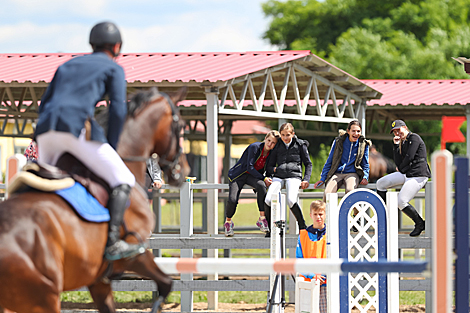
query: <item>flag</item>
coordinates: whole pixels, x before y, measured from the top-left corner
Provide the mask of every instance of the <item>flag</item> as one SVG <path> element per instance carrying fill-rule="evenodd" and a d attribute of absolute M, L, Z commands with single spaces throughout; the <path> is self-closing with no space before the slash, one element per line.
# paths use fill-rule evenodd
<path fill-rule="evenodd" d="M 460 130 L 460 127 L 466 119 L 466 117 L 460 116 L 443 116 L 442 119 L 441 145 L 441 149 L 445 149 L 445 144 L 448 142 L 465 142 L 466 139 Z"/>

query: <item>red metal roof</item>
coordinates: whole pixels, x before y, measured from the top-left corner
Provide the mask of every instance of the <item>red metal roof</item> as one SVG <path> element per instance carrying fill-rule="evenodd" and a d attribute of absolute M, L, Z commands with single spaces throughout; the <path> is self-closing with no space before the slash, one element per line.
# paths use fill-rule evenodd
<path fill-rule="evenodd" d="M 227 80 L 310 55 L 309 49 L 302 51 L 281 51 L 204 53 L 145 53 L 123 54 L 116 61 L 124 68 L 126 75 L 126 80 L 130 83 L 137 81 L 145 82 L 152 81 L 158 82 L 165 81 L 174 82 L 178 81 L 187 82 L 193 81 L 198 82 L 208 81 L 213 82 Z M 8 83 L 15 81 L 22 83 L 29 81 L 35 83 L 43 81 L 50 82 L 58 66 L 76 56 L 84 55 L 84 53 L 40 53 L 36 54 L 0 54 L 0 82 Z"/>
<path fill-rule="evenodd" d="M 369 106 L 377 105 L 382 106 L 388 105 L 395 106 L 399 105 L 406 106 L 411 105 L 415 106 L 424 105 L 463 105 L 470 104 L 470 80 L 387 80 L 360 80 L 373 89 L 380 91 L 384 95 L 379 99 L 372 99 L 367 102 Z"/>

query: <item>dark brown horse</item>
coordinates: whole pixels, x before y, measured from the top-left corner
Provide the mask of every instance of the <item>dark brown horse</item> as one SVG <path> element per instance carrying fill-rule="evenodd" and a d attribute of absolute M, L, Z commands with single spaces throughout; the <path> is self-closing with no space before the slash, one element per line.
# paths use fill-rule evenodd
<path fill-rule="evenodd" d="M 369 161 L 370 167 L 369 178 L 369 182 L 374 183 L 380 178 L 387 174 L 392 173 L 396 170 L 394 162 L 386 157 L 381 153 L 377 151 L 374 145 L 372 145 L 369 150 Z"/>
<path fill-rule="evenodd" d="M 4 308 L 20 313 L 60 313 L 60 295 L 62 291 L 73 290 L 87 286 L 100 312 L 115 312 L 115 308 L 110 281 L 102 278 L 109 264 L 102 259 L 107 238 L 107 223 L 89 223 L 80 218 L 76 214 L 63 199 L 53 193 L 27 192 L 11 196 L 7 201 L 0 203 L 0 313 Z M 182 125 L 174 103 L 184 98 L 185 90 L 168 97 L 154 89 L 138 94 L 132 103 L 138 104 L 131 108 L 120 139 L 118 152 L 131 170 L 139 183 L 143 186 L 146 166 L 145 159 L 156 152 L 160 157 L 159 162 L 171 185 L 180 185 L 188 172 L 189 168 L 185 158 L 181 153 L 179 133 Z M 131 271 L 154 280 L 158 286 L 160 303 L 171 291 L 172 280 L 154 264 L 152 252 L 148 251 L 133 258 L 113 261 L 112 274 L 119 274 L 125 271 Z M 131 191 L 131 204 L 125 214 L 125 225 L 127 230 L 135 232 L 137 236 L 128 236 L 128 241 L 135 241 L 138 236 L 146 240 L 154 228 L 155 219 L 149 208 L 147 197 L 143 189 L 138 186 Z M 155 312 L 161 303 L 154 305 Z M 124 236 L 124 228 L 120 232 Z"/>

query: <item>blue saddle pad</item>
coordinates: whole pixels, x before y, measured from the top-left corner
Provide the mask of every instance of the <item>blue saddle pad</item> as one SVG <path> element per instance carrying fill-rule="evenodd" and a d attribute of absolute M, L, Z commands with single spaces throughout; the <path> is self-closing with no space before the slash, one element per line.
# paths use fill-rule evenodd
<path fill-rule="evenodd" d="M 84 219 L 91 222 L 108 222 L 110 219 L 109 211 L 104 207 L 79 183 L 75 182 L 75 183 L 72 187 L 60 190 L 55 191 L 56 194 L 60 196 L 72 206 L 77 213 L 79 215 Z"/>

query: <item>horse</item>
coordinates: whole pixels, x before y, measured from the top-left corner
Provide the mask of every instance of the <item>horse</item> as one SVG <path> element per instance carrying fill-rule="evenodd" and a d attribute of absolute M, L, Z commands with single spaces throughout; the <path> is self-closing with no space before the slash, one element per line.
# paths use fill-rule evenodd
<path fill-rule="evenodd" d="M 65 201 L 54 193 L 31 191 L 12 195 L 0 205 L 0 312 L 6 309 L 19 313 L 60 313 L 60 292 L 67 291 L 87 286 L 99 312 L 116 312 L 109 278 L 117 277 L 125 271 L 131 271 L 155 281 L 159 292 L 158 300 L 154 304 L 152 312 L 161 311 L 161 304 L 171 291 L 172 279 L 160 270 L 153 260 L 154 256 L 149 250 L 132 258 L 119 260 L 109 263 L 103 259 L 104 250 L 107 239 L 107 223 L 91 223 L 81 219 Z M 146 159 L 152 154 L 160 156 L 159 163 L 170 184 L 180 186 L 189 172 L 189 166 L 181 149 L 180 142 L 180 133 L 182 129 L 182 121 L 174 104 L 183 99 L 187 91 L 183 90 L 168 95 L 158 92 L 155 88 L 138 93 L 130 102 L 134 107 L 129 107 L 129 112 L 120 137 L 117 151 L 135 176 L 138 183 L 143 186 L 145 177 Z M 129 242 L 137 242 L 139 237 L 146 239 L 152 232 L 155 222 L 155 217 L 149 208 L 147 196 L 142 187 L 137 184 L 131 191 L 130 206 L 125 213 L 121 236 Z M 125 237 L 125 233 L 132 233 L 136 235 Z"/>
<path fill-rule="evenodd" d="M 369 150 L 369 162 L 370 166 L 369 177 L 369 182 L 375 182 L 386 174 L 394 173 L 395 169 L 395 165 L 393 161 L 387 158 L 381 153 L 377 151 L 374 145 L 372 145 Z"/>

